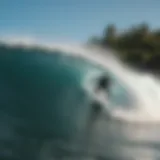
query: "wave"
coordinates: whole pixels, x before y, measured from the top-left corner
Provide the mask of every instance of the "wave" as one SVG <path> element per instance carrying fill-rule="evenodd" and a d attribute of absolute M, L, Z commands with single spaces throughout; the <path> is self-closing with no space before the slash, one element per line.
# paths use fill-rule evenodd
<path fill-rule="evenodd" d="M 155 121 L 155 122 L 160 120 L 160 109 L 159 105 L 160 101 L 160 90 L 159 79 L 148 73 L 143 73 L 139 71 L 136 71 L 125 64 L 108 51 L 105 51 L 99 48 L 94 46 L 74 45 L 64 45 L 48 43 L 42 43 L 34 41 L 29 42 L 25 40 L 24 41 L 20 40 L 12 40 L 8 41 L 8 40 L 1 40 L 1 44 L 6 44 L 9 46 L 20 46 L 23 48 L 30 48 L 31 51 L 33 48 L 44 49 L 44 53 L 49 53 L 54 54 L 57 49 L 62 56 L 68 56 L 73 57 L 80 58 L 90 63 L 90 67 L 85 68 L 86 72 L 83 80 L 83 84 L 84 88 L 89 90 L 90 79 L 101 71 L 110 76 L 112 80 L 111 87 L 112 87 L 110 95 L 112 94 L 111 98 L 105 107 L 110 110 L 110 114 L 114 117 L 118 118 L 122 120 L 131 121 L 142 121 L 146 122 L 151 121 Z M 128 103 L 128 108 L 124 107 L 124 103 Z M 120 104 L 119 99 L 122 99 Z M 103 99 L 101 98 L 102 101 L 106 101 Z M 95 96 L 98 97 L 98 95 Z"/>
<path fill-rule="evenodd" d="M 159 131 L 158 126 L 160 119 L 160 109 L 159 105 L 160 99 L 159 79 L 153 75 L 134 70 L 125 64 L 108 50 L 106 51 L 94 46 L 76 45 L 64 45 L 29 41 L 1 40 L 0 51 L 0 72 L 1 76 L 0 81 L 0 130 L 4 130 L 0 134 L 0 157 L 20 157 L 20 159 L 37 159 L 37 153 L 40 160 L 49 159 L 48 157 L 53 157 L 66 154 L 74 159 L 99 156 L 120 159 L 137 159 L 142 160 L 144 159 L 155 160 L 159 154 L 157 152 L 159 145 Z M 110 84 L 106 87 L 100 83 L 103 78 L 107 79 Z"/>

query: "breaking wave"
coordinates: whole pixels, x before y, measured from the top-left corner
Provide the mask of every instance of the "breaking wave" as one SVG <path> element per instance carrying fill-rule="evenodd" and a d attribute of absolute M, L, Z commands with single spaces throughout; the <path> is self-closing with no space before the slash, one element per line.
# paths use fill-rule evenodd
<path fill-rule="evenodd" d="M 159 79 L 153 75 L 136 71 L 125 64 L 108 51 L 105 51 L 97 47 L 90 46 L 58 45 L 46 43 L 14 41 L 7 41 L 2 40 L 0 47 L 0 74 L 1 72 L 0 86 L 1 90 L 0 95 L 1 130 L 5 132 L 0 134 L 1 139 L 8 141 L 12 141 L 14 147 L 11 147 L 12 152 L 5 148 L 1 141 L 1 151 L 0 156 L 16 154 L 24 160 L 24 156 L 34 151 L 29 159 L 36 159 L 37 153 L 42 153 L 39 159 L 47 159 L 48 151 L 47 147 L 52 148 L 57 139 L 63 141 L 64 145 L 68 144 L 65 149 L 72 145 L 69 143 L 74 141 L 74 150 L 84 149 L 85 154 L 98 155 L 105 157 L 111 157 L 116 155 L 119 159 L 136 159 L 137 156 L 141 160 L 146 158 L 153 160 L 157 158 L 157 151 L 154 150 L 160 139 L 157 125 L 160 121 L 160 88 Z M 102 78 L 109 80 L 109 86 L 103 87 L 97 92 L 101 79 Z M 16 146 L 24 146 L 23 152 L 20 154 L 20 147 L 15 150 Z M 93 106 L 98 106 L 98 112 L 94 113 Z M 57 150 L 52 149 L 52 154 L 56 154 Z M 99 108 L 101 110 L 99 115 Z M 138 125 L 140 129 L 137 129 Z M 74 157 L 73 159 L 79 159 Z"/>

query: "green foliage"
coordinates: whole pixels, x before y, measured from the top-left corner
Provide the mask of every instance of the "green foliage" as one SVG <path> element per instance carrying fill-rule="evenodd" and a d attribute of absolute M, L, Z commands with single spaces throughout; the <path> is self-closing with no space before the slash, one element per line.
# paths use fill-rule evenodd
<path fill-rule="evenodd" d="M 143 23 L 138 25 L 129 28 L 123 32 L 118 33 L 117 27 L 112 24 L 110 25 L 104 29 L 103 36 L 99 38 L 94 37 L 94 44 L 96 44 L 100 45 L 105 48 L 105 47 L 113 49 L 117 51 L 118 51 L 119 56 L 128 62 L 134 65 L 135 66 L 147 69 L 156 70 L 156 71 L 160 69 L 160 30 L 152 30 L 146 23 Z"/>

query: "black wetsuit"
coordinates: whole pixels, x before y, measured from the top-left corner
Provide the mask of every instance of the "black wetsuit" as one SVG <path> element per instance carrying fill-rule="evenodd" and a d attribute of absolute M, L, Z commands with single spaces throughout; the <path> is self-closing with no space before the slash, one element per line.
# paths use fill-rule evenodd
<path fill-rule="evenodd" d="M 109 89 L 110 81 L 108 77 L 100 77 L 102 78 L 98 81 L 98 83 L 99 81 L 98 86 L 96 90 L 97 91 L 105 90 L 109 92 Z"/>

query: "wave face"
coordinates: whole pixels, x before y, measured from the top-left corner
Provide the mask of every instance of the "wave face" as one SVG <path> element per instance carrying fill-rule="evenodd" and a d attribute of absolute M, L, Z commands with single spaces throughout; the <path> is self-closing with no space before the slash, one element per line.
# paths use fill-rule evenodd
<path fill-rule="evenodd" d="M 76 47 L 78 48 L 43 45 L 1 44 L 0 49 L 0 107 L 0 159 L 9 160 L 7 159 L 16 160 L 58 160 L 62 159 L 77 160 L 87 160 L 90 158 L 97 160 L 103 159 L 142 160 L 155 160 L 160 157 L 158 149 L 160 144 L 159 129 L 158 125 L 160 118 L 160 110 L 159 103 L 160 99 L 159 88 L 159 80 L 148 74 L 137 73 L 127 67 L 114 57 L 95 48 Z M 105 85 L 100 86 L 102 78 L 109 81 L 107 88 Z"/>

